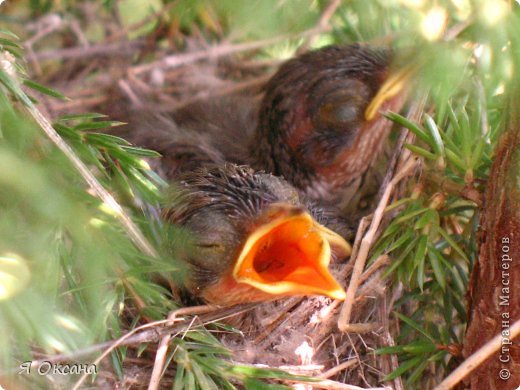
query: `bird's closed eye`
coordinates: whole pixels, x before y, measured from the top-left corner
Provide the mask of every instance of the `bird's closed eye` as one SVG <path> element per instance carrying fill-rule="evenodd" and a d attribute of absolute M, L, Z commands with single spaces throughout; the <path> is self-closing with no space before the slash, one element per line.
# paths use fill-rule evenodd
<path fill-rule="evenodd" d="M 197 246 L 198 247 L 202 249 L 208 249 L 215 252 L 225 252 L 226 249 L 225 246 L 219 243 L 216 243 L 211 242 L 207 243 L 198 243 Z"/>
<path fill-rule="evenodd" d="M 327 103 L 321 106 L 318 113 L 320 122 L 328 127 L 344 126 L 348 126 L 350 127 L 355 126 L 361 121 L 361 112 L 359 105 L 341 102 L 339 104 L 335 103 Z"/>

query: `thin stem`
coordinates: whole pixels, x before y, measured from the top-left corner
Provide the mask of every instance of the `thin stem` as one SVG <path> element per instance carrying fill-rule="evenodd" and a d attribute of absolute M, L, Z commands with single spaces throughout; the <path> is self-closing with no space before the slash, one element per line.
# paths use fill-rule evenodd
<path fill-rule="evenodd" d="M 503 339 L 502 333 L 499 333 L 471 355 L 454 371 L 437 386 L 436 385 L 435 390 L 447 390 L 452 388 L 461 381 L 475 369 L 486 360 L 501 347 Z M 510 334 L 509 338 L 511 341 L 520 334 L 520 320 L 518 320 L 509 328 Z"/>

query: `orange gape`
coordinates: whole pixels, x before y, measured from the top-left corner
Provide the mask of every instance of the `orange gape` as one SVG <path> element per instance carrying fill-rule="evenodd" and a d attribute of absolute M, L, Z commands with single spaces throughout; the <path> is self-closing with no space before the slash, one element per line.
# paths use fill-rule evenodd
<path fill-rule="evenodd" d="M 330 232 L 317 223 L 305 212 L 295 216 L 286 216 L 280 217 L 258 228 L 251 234 L 246 242 L 234 268 L 233 274 L 237 282 L 247 284 L 268 294 L 285 295 L 310 295 L 317 294 L 324 295 L 337 299 L 344 299 L 345 295 L 343 290 L 330 273 L 328 269 L 331 255 L 331 249 L 328 239 Z M 348 244 L 344 242 L 345 252 L 350 250 Z"/>

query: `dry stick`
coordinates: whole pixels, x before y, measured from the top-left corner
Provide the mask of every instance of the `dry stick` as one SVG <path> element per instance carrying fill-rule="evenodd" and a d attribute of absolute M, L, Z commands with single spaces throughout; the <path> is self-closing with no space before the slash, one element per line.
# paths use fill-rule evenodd
<path fill-rule="evenodd" d="M 157 257 L 158 255 L 154 248 L 148 242 L 139 229 L 115 199 L 98 181 L 83 162 L 74 152 L 70 146 L 62 139 L 47 119 L 34 105 L 30 104 L 25 106 L 31 115 L 52 141 L 66 156 L 72 163 L 84 179 L 96 194 L 111 210 L 115 211 L 116 216 L 120 221 L 136 246 L 147 255 L 153 257 Z"/>
<path fill-rule="evenodd" d="M 438 385 L 436 386 L 434 390 L 447 390 L 452 388 L 466 377 L 470 373 L 487 359 L 501 347 L 504 339 L 501 332 L 499 333 L 471 355 L 455 370 Z M 510 342 L 520 334 L 520 318 L 508 329 L 510 334 L 509 338 Z"/>
<path fill-rule="evenodd" d="M 171 333 L 164 335 L 160 342 L 157 350 L 154 364 L 148 388 L 148 390 L 155 390 L 159 388 L 160 381 L 165 362 L 168 349 L 168 345 L 172 337 Z M 210 306 L 196 306 L 172 311 L 169 315 L 168 318 L 169 323 L 174 323 L 178 315 L 195 314 L 201 314 L 205 313 L 204 309 L 213 308 Z"/>
<path fill-rule="evenodd" d="M 92 96 L 84 98 L 75 98 L 74 100 L 62 103 L 63 104 L 57 103 L 51 104 L 51 110 L 56 111 L 68 111 L 75 108 L 81 108 L 85 109 L 88 107 L 96 106 L 104 103 L 109 100 L 109 96 L 103 95 L 105 96 Z"/>
<path fill-rule="evenodd" d="M 413 157 L 409 157 L 405 162 L 403 167 L 389 183 L 384 192 L 372 219 L 369 229 L 363 238 L 360 247 L 358 256 L 356 258 L 351 280 L 347 291 L 346 296 L 338 321 L 338 328 L 343 332 L 355 331 L 358 329 L 357 325 L 350 324 L 351 313 L 354 302 L 354 298 L 360 281 L 360 277 L 365 265 L 369 252 L 372 243 L 394 188 L 400 181 L 411 173 L 417 164 L 417 159 Z"/>
<path fill-rule="evenodd" d="M 409 138 L 414 136 L 407 130 L 402 132 L 397 143 L 397 147 L 389 165 L 391 167 L 386 174 L 378 195 L 380 200 L 377 210 L 381 207 L 383 212 L 389 199 L 387 199 L 383 208 L 382 204 L 383 196 L 387 190 L 390 183 L 396 175 L 395 171 L 400 161 L 409 161 L 410 152 L 405 151 L 405 156 L 397 152 L 402 150 L 405 143 L 410 142 Z M 362 218 L 356 234 L 352 252 L 351 259 L 356 259 L 356 261 L 347 263 L 350 264 L 354 263 L 354 267 L 358 264 L 357 260 L 359 256 L 360 248 L 363 242 L 365 232 L 368 227 L 376 226 L 376 231 L 381 221 L 374 225 L 374 215 Z M 343 304 L 342 311 L 338 320 L 338 327 L 341 321 L 350 322 L 350 314 L 352 309 L 352 305 L 355 303 L 353 299 L 360 282 L 358 279 L 356 288 L 351 292 L 349 284 L 349 290 L 353 295 L 351 300 L 346 299 Z M 410 117 L 417 120 L 419 116 L 423 111 L 426 102 L 427 94 L 423 93 L 410 108 Z M 347 278 L 347 271 L 351 268 L 346 266 L 341 275 Z M 365 325 L 359 323 L 359 330 L 364 330 Z M 348 309 L 348 318 L 346 317 L 347 311 L 346 305 L 351 305 Z M 352 275 L 351 284 L 354 279 L 354 275 Z M 370 248 L 370 243 L 368 243 L 368 251 Z M 363 269 L 366 257 L 363 261 Z M 359 278 L 359 272 L 356 277 Z"/>
<path fill-rule="evenodd" d="M 149 323 L 136 328 L 121 337 L 113 343 L 93 362 L 93 365 L 97 366 L 102 360 L 116 348 L 121 345 L 124 341 L 134 334 L 141 330 L 162 325 L 168 325 L 172 323 L 169 317 L 167 320 L 162 320 Z M 192 314 L 198 310 L 198 313 L 202 313 L 214 310 L 214 306 L 195 306 L 193 307 L 177 309 L 174 313 L 178 314 Z M 77 390 L 83 383 L 90 374 L 86 371 L 76 383 L 72 389 L 73 390 Z M 184 319 L 179 319 L 180 322 Z"/>
<path fill-rule="evenodd" d="M 332 368 L 320 375 L 320 378 L 328 379 L 329 378 L 348 368 L 352 367 L 360 363 L 358 361 L 357 359 L 350 359 Z"/>
<path fill-rule="evenodd" d="M 94 56 L 103 56 L 130 55 L 135 53 L 135 50 L 139 49 L 145 46 L 145 41 L 140 41 L 122 42 L 92 45 L 88 47 L 82 47 L 84 46 L 34 52 L 33 57 L 36 60 L 61 59 L 69 59 L 90 58 Z"/>
<path fill-rule="evenodd" d="M 397 297 L 401 296 L 403 286 L 400 283 L 392 292 L 391 297 L 387 294 L 383 302 L 384 307 L 379 307 L 380 315 L 379 315 L 381 322 L 383 331 L 382 332 L 381 337 L 385 346 L 395 346 L 396 344 L 392 335 L 390 332 L 390 327 L 389 320 L 391 309 Z M 384 366 L 383 368 L 383 373 L 389 373 L 395 371 L 399 366 L 398 358 L 396 354 L 391 354 L 386 357 L 389 367 L 386 371 Z M 404 390 L 404 386 L 401 377 L 399 376 L 393 380 L 393 386 L 394 390 Z M 396 333 L 400 333 L 398 329 Z"/>
<path fill-rule="evenodd" d="M 379 256 L 378 257 L 361 276 L 360 279 L 360 283 L 363 283 L 369 278 L 377 271 L 384 266 L 388 265 L 391 261 L 390 257 L 388 255 L 384 254 Z"/>
<path fill-rule="evenodd" d="M 254 50 L 280 42 L 296 38 L 303 37 L 325 31 L 327 28 L 323 29 L 316 27 L 297 34 L 289 34 L 263 40 L 233 45 L 219 45 L 211 47 L 207 50 L 203 50 L 190 53 L 172 55 L 151 63 L 135 66 L 130 70 L 135 74 L 139 74 L 150 71 L 158 67 L 169 69 L 192 63 L 208 58 L 214 59 L 219 57 L 241 52 Z"/>
<path fill-rule="evenodd" d="M 351 259 L 357 258 L 359 250 L 362 237 L 366 230 L 370 225 L 371 216 L 363 217 L 360 222 L 356 233 L 356 237 L 355 237 L 351 255 Z M 340 274 L 343 279 L 347 278 L 352 270 L 354 262 L 350 261 L 345 264 Z"/>

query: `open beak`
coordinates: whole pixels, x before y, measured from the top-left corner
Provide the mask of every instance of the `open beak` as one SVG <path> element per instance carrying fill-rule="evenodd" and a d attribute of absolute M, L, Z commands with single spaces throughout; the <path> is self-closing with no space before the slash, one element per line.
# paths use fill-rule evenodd
<path fill-rule="evenodd" d="M 233 277 L 239 283 L 244 283 L 270 294 L 277 295 L 322 295 L 341 300 L 345 299 L 345 293 L 343 289 L 329 272 L 328 267 L 332 254 L 331 248 L 340 256 L 350 255 L 351 247 L 341 236 L 317 223 L 307 212 L 289 205 L 282 205 L 277 213 L 270 217 L 268 222 L 261 225 L 248 237 L 243 247 L 233 270 Z"/>
<path fill-rule="evenodd" d="M 381 108 L 384 103 L 403 91 L 409 80 L 416 70 L 418 66 L 414 65 L 409 65 L 400 70 L 397 71 L 388 77 L 370 103 L 365 111 L 365 118 L 368 122 L 373 119 Z"/>

